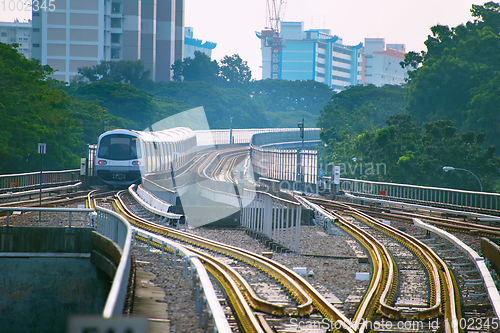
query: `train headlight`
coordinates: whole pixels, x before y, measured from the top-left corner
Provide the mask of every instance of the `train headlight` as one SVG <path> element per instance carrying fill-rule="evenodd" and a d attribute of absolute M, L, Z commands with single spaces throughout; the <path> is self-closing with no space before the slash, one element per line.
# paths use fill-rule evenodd
<path fill-rule="evenodd" d="M 98 163 L 100 165 L 106 165 L 107 163 L 107 161 L 103 160 L 99 160 Z"/>
<path fill-rule="evenodd" d="M 141 162 L 139 161 L 134 161 L 133 160 L 132 165 L 136 166 L 140 166 L 141 164 Z"/>

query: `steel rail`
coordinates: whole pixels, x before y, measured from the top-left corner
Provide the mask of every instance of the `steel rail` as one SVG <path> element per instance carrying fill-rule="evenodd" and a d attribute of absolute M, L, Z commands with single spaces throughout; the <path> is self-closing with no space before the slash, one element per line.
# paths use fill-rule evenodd
<path fill-rule="evenodd" d="M 236 310 L 237 315 L 243 327 L 245 332 L 258 333 L 265 332 L 259 321 L 246 301 L 237 284 L 229 273 L 228 273 L 215 262 L 205 257 L 202 260 L 206 268 L 221 284 L 225 290 L 230 302 Z M 272 330 L 266 333 L 274 333 Z"/>
<path fill-rule="evenodd" d="M 250 285 L 237 271 L 230 266 L 211 256 L 195 249 L 190 248 L 190 252 L 191 251 L 196 254 L 204 260 L 205 259 L 209 260 L 215 263 L 225 272 L 235 281 L 243 295 L 253 309 L 257 311 L 261 311 L 270 314 L 275 315 L 282 316 L 286 315 L 285 310 L 285 305 L 277 303 L 270 302 L 263 299 L 258 296 L 254 291 Z"/>
<path fill-rule="evenodd" d="M 138 228 L 133 227 L 135 239 L 144 242 L 161 250 L 169 252 L 175 255 L 176 252 L 181 254 L 185 259 L 189 260 L 192 266 L 197 273 L 197 278 L 195 278 L 195 284 L 199 282 L 202 290 L 206 297 L 205 301 L 212 314 L 208 316 L 212 318 L 218 332 L 222 332 L 227 333 L 232 331 L 215 293 L 212 283 L 201 261 L 191 250 L 186 248 L 180 244 L 173 241 L 169 240 L 164 237 L 157 236 L 151 233 Z M 187 266 L 185 266 L 186 270 L 183 275 L 187 278 Z"/>
<path fill-rule="evenodd" d="M 265 260 L 266 258 L 245 250 L 234 247 L 210 240 L 194 235 L 179 231 L 156 224 L 136 216 L 128 209 L 118 195 L 117 199 L 126 214 L 126 218 L 133 224 L 146 230 L 185 242 L 192 245 L 214 251 L 234 258 L 256 267 L 273 277 L 283 284 L 288 291 L 292 294 L 301 305 L 298 306 L 299 315 L 306 315 L 311 313 L 313 309 L 312 300 L 306 292 L 296 283 L 292 280 L 288 279 L 288 275 L 280 271 L 275 265 L 280 265 L 273 261 L 270 263 Z"/>
<path fill-rule="evenodd" d="M 251 290 L 250 285 L 241 283 L 242 278 L 239 274 L 224 264 L 212 257 L 200 251 L 191 248 L 187 249 L 182 245 L 178 243 L 177 247 L 182 248 L 198 256 L 205 267 L 222 285 L 245 332 L 254 333 L 262 333 L 267 332 L 262 329 L 261 325 L 247 302 L 248 298 L 251 294 L 248 292 L 243 293 L 242 289 Z M 131 223 L 134 224 L 133 220 L 140 224 L 142 223 L 142 219 L 130 213 L 122 201 L 118 199 L 114 199 L 113 205 L 118 213 Z M 284 307 L 280 306 L 275 307 L 272 303 L 259 299 L 255 299 L 249 303 L 257 306 L 262 305 L 260 311 L 267 310 L 272 313 L 281 307 L 281 313 L 283 313 Z M 163 244 L 153 240 L 141 239 L 150 245 L 164 250 Z M 136 239 L 141 237 L 136 235 Z M 239 279 L 234 279 L 239 276 Z M 274 309 L 269 311 L 270 308 Z"/>
<path fill-rule="evenodd" d="M 344 219 L 338 214 L 322 209 L 324 214 L 331 217 L 331 220 L 338 221 L 337 225 L 356 238 L 368 251 L 372 260 L 373 270 L 372 278 L 369 286 L 354 316 L 353 320 L 355 331 L 364 332 L 368 325 L 380 302 L 382 294 L 390 280 L 392 286 L 392 281 L 394 275 L 389 276 L 389 272 L 387 268 L 387 262 L 384 258 L 385 253 L 381 250 L 383 247 L 373 236 Z"/>
<path fill-rule="evenodd" d="M 258 268 L 272 277 L 282 284 L 295 299 L 300 304 L 297 308 L 298 311 L 296 315 L 301 316 L 310 315 L 315 308 L 331 321 L 336 322 L 347 332 L 354 332 L 353 325 L 351 321 L 328 301 L 314 288 L 303 278 L 292 270 L 270 259 L 243 249 L 238 248 L 173 229 L 161 226 L 139 218 L 139 222 L 133 222 L 131 223 L 152 232 L 176 239 L 193 245 L 199 247 L 208 249 L 229 256 Z M 121 200 L 118 195 L 118 200 Z"/>
<path fill-rule="evenodd" d="M 434 301 L 431 307 L 424 309 L 419 309 L 418 314 L 418 319 L 422 320 L 436 317 L 443 313 L 445 318 L 444 325 L 451 323 L 458 323 L 461 317 L 460 306 L 460 301 L 457 292 L 458 288 L 454 279 L 453 275 L 448 267 L 444 262 L 428 245 L 401 231 L 385 224 L 356 209 L 340 203 L 335 203 L 335 206 L 343 208 L 345 213 L 361 220 L 389 236 L 396 239 L 411 250 L 419 259 L 424 265 L 429 273 L 431 289 L 431 299 Z M 451 325 L 445 329 L 450 329 L 450 332 L 459 332 L 459 329 Z M 324 204 L 326 200 L 321 200 Z"/>
<path fill-rule="evenodd" d="M 359 210 L 381 217 L 391 218 L 405 222 L 412 223 L 412 218 L 418 218 L 426 220 L 438 227 L 445 230 L 471 234 L 488 237 L 500 237 L 500 228 L 491 226 L 477 224 L 469 222 L 465 222 L 457 220 L 450 220 L 437 217 L 408 212 L 399 212 L 389 211 L 379 212 L 368 209 L 355 204 Z M 341 205 L 346 205 L 342 203 L 334 202 L 330 201 L 329 205 L 334 205 L 338 208 L 343 209 Z M 327 200 L 314 198 L 314 201 L 319 202 L 328 202 Z"/>
<path fill-rule="evenodd" d="M 413 318 L 422 320 L 437 317 L 440 313 L 442 302 L 441 289 L 437 287 L 441 285 L 439 272 L 432 255 L 427 252 L 431 250 L 427 245 L 402 232 L 395 228 L 386 225 L 356 209 L 340 203 L 336 203 L 332 206 L 343 208 L 344 213 L 359 219 L 368 225 L 399 241 L 413 252 L 422 263 L 428 272 L 430 287 L 431 303 L 432 305 L 428 308 L 418 310 L 419 318 Z M 387 305 L 391 301 L 389 289 L 386 287 L 382 293 L 379 311 L 391 319 L 391 315 L 396 318 L 400 317 L 401 310 Z M 311 201 L 321 201 L 323 205 L 331 205 L 329 201 L 312 199 Z M 389 272 L 393 271 L 389 268 Z M 388 252 L 386 257 L 388 259 Z"/>

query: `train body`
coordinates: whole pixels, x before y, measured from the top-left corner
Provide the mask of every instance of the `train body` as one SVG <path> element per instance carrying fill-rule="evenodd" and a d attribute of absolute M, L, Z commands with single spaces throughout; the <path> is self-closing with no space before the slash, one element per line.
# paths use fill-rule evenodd
<path fill-rule="evenodd" d="M 108 185 L 125 186 L 135 183 L 140 183 L 142 178 L 148 175 L 166 173 L 179 168 L 190 162 L 197 153 L 197 145 L 195 132 L 188 128 L 179 127 L 166 130 L 153 132 L 147 132 L 121 129 L 108 131 L 99 137 L 95 161 L 95 171 L 98 178 Z"/>

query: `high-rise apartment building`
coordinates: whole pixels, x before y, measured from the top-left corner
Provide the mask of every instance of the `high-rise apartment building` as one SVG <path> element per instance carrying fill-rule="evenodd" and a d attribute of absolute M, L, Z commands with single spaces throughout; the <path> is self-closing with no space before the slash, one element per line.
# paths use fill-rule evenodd
<path fill-rule="evenodd" d="M 41 8 L 37 11 L 33 11 L 32 36 L 32 57 L 50 66 L 57 71 L 53 77 L 59 80 L 69 82 L 78 72 L 78 67 L 90 67 L 102 60 L 142 60 L 146 69 L 151 70 L 151 79 L 158 81 L 166 81 L 171 79 L 171 67 L 175 60 L 182 59 L 183 50 L 184 16 L 184 0 L 54 0 L 52 10 Z"/>
<path fill-rule="evenodd" d="M 330 30 L 324 29 L 315 29 L 304 31 L 304 22 L 282 22 L 279 38 L 274 31 L 266 30 L 260 33 L 262 53 L 262 79 L 270 78 L 290 80 L 313 80 L 324 83 L 338 91 L 343 89 L 347 86 L 361 84 L 362 65 L 361 44 L 354 46 L 344 46 L 342 39 L 331 34 Z"/>
<path fill-rule="evenodd" d="M 340 91 L 349 86 L 361 84 L 372 84 L 379 86 L 386 84 L 399 84 L 404 83 L 407 76 L 406 70 L 400 67 L 399 63 L 404 59 L 405 51 L 405 44 L 386 44 L 384 38 L 366 38 L 364 48 L 363 43 L 353 46 L 344 45 L 341 38 L 332 34 L 329 29 L 313 29 L 304 31 L 304 22 L 281 22 L 281 30 L 279 34 L 271 30 L 265 30 L 256 35 L 261 39 L 262 61 L 262 79 L 307 80 L 313 80 L 324 83 L 336 91 Z"/>
<path fill-rule="evenodd" d="M 6 44 L 12 44 L 16 43 L 20 45 L 17 49 L 19 53 L 23 54 L 27 59 L 31 59 L 31 30 L 32 24 L 30 19 L 28 22 L 20 22 L 18 19 L 13 22 L 0 22 L 0 42 Z"/>
<path fill-rule="evenodd" d="M 194 52 L 198 51 L 206 54 L 210 59 L 212 54 L 212 50 L 216 47 L 217 44 L 212 42 L 206 41 L 205 42 L 199 39 L 194 38 L 194 32 L 192 27 L 185 27 L 184 42 L 184 58 L 190 58 L 194 59 Z"/>
<path fill-rule="evenodd" d="M 405 44 L 385 44 L 385 38 L 365 38 L 365 44 L 363 52 L 363 84 L 372 84 L 378 86 L 382 86 L 386 84 L 398 85 L 404 83 L 408 77 L 407 73 L 407 69 L 403 69 L 399 64 L 404 60 L 405 54 Z"/>

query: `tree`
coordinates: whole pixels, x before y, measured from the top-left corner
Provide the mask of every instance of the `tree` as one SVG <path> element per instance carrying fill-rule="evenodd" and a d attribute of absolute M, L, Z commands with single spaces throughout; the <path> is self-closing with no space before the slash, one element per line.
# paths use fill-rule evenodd
<path fill-rule="evenodd" d="M 110 127 L 142 130 L 146 128 L 163 117 L 163 113 L 160 111 L 159 106 L 153 95 L 143 90 L 135 88 L 132 84 L 116 83 L 95 82 L 90 84 L 70 86 L 66 89 L 70 95 L 76 97 L 78 100 L 93 103 L 100 106 L 100 119 L 105 116 L 111 126 Z M 102 125 L 97 128 L 101 129 Z"/>
<path fill-rule="evenodd" d="M 183 61 L 177 60 L 172 67 L 173 73 L 173 81 L 204 81 L 213 84 L 218 84 L 220 80 L 219 74 L 220 70 L 219 65 L 216 60 L 212 61 L 205 53 L 199 51 L 195 51 L 195 58 L 185 58 Z"/>
<path fill-rule="evenodd" d="M 322 149 L 322 157 L 325 162 L 331 162 L 341 166 L 341 177 L 364 179 L 379 181 L 470 190 L 478 190 L 477 181 L 466 174 L 458 173 L 451 175 L 443 173 L 442 167 L 448 165 L 473 171 L 481 180 L 486 191 L 493 190 L 498 179 L 497 171 L 500 166 L 500 158 L 493 156 L 495 150 L 492 146 L 483 150 L 481 146 L 485 136 L 471 131 L 458 132 L 452 121 L 446 120 L 424 123 L 422 127 L 418 127 L 409 114 L 401 114 L 392 116 L 388 119 L 386 127 L 372 131 L 366 131 L 357 136 L 341 134 L 341 140 L 334 138 L 329 140 L 326 148 Z"/>
<path fill-rule="evenodd" d="M 232 115 L 233 118 L 232 128 L 261 128 L 269 125 L 268 121 L 263 112 L 262 106 L 253 99 L 246 91 L 236 88 L 222 88 L 203 81 L 193 82 L 158 82 L 150 92 L 163 102 L 175 101 L 183 111 L 195 107 L 203 106 L 205 111 L 209 127 L 212 129 L 229 128 L 229 120 Z"/>
<path fill-rule="evenodd" d="M 151 82 L 150 78 L 151 70 L 145 70 L 142 60 L 133 61 L 129 60 L 111 61 L 104 61 L 104 60 L 95 66 L 78 68 L 79 77 L 77 76 L 73 79 L 72 83 L 100 82 L 113 83 L 128 83 L 138 87 L 144 87 Z"/>
<path fill-rule="evenodd" d="M 500 146 L 500 121 L 496 97 L 500 80 L 500 63 L 497 58 L 500 53 L 500 4 L 493 2 L 488 2 L 481 6 L 473 5 L 471 11 L 474 21 L 451 28 L 441 25 L 437 25 L 431 28 L 432 34 L 425 43 L 427 50 L 420 55 L 413 53 L 407 54 L 402 66 L 411 66 L 419 68 L 409 73 L 410 80 L 407 98 L 408 102 L 407 110 L 420 125 L 426 122 L 441 120 L 451 120 L 459 131 L 470 130 L 485 133 L 484 146 L 495 145 Z"/>
<path fill-rule="evenodd" d="M 46 169 L 74 168 L 78 163 L 78 158 L 71 150 L 77 146 L 81 130 L 78 120 L 73 118 L 69 107 L 72 101 L 66 94 L 59 89 L 59 83 L 46 77 L 54 71 L 48 66 L 42 66 L 37 62 L 28 60 L 14 49 L 19 45 L 8 45 L 0 43 L 0 117 L 2 124 L 0 131 L 0 173 L 16 173 L 28 171 L 39 170 L 39 159 L 33 157 L 37 156 L 37 143 L 42 142 L 47 143 L 47 152 L 44 163 Z"/>
<path fill-rule="evenodd" d="M 379 128 L 383 127 L 387 118 L 392 115 L 404 112 L 406 103 L 404 95 L 406 90 L 406 86 L 386 85 L 380 88 L 373 85 L 362 86 L 360 85 L 351 87 L 334 95 L 331 99 L 320 112 L 318 119 L 318 126 L 322 128 L 321 137 L 323 141 L 327 142 L 333 138 L 339 141 L 342 130 L 351 135 L 356 135 Z"/>
<path fill-rule="evenodd" d="M 243 84 L 251 82 L 251 71 L 247 64 L 247 62 L 242 60 L 237 54 L 234 54 L 232 57 L 226 56 L 220 61 L 220 74 L 223 79 L 234 86 Z"/>

